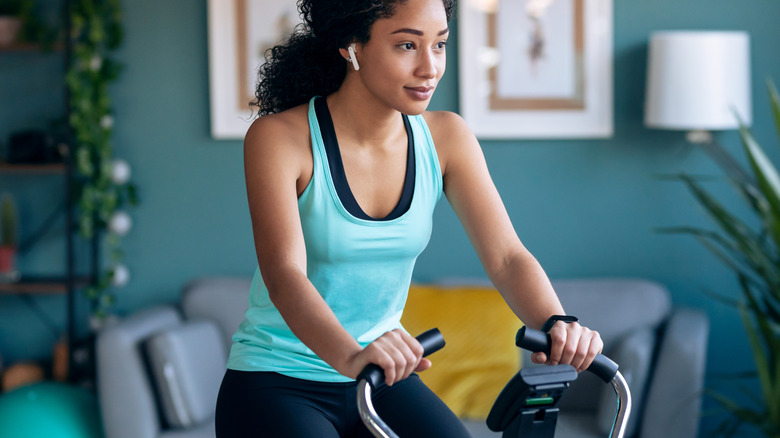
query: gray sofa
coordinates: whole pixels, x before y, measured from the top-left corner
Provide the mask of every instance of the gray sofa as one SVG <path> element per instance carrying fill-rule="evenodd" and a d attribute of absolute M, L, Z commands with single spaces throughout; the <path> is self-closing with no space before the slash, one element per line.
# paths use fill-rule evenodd
<path fill-rule="evenodd" d="M 98 333 L 96 351 L 98 393 L 106 438 L 180 438 L 214 437 L 214 405 L 232 335 L 246 310 L 250 278 L 199 278 L 184 286 L 179 305 L 162 305 L 136 312 Z M 669 292 L 662 285 L 641 279 L 597 278 L 552 281 L 566 309 L 600 332 L 605 342 L 605 352 L 619 363 L 633 394 L 634 408 L 627 436 L 643 437 L 690 438 L 697 436 L 709 324 L 703 313 L 693 310 L 671 308 Z M 556 437 L 571 438 L 607 436 L 614 414 L 614 396 L 611 387 L 584 372 L 563 398 Z M 463 420 L 475 438 L 501 436 L 492 432 L 481 421 Z M 526 355 L 524 363 L 531 364 Z"/>

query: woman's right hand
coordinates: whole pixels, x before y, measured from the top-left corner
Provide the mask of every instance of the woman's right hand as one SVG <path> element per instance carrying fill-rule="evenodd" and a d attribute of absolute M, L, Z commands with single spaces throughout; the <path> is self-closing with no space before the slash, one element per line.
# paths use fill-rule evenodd
<path fill-rule="evenodd" d="M 386 384 L 390 386 L 408 377 L 415 371 L 422 371 L 431 367 L 430 360 L 423 358 L 423 349 L 420 343 L 412 336 L 399 328 L 385 333 L 363 349 L 349 358 L 346 367 L 348 377 L 355 378 L 369 364 L 376 364 L 384 370 Z"/>

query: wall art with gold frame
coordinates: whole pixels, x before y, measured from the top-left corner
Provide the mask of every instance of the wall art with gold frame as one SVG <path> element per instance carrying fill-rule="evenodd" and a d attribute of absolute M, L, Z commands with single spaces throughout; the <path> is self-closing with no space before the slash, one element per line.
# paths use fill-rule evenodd
<path fill-rule="evenodd" d="M 219 139 L 242 139 L 255 115 L 249 105 L 254 98 L 258 67 L 262 64 L 266 50 L 288 37 L 299 20 L 295 0 L 208 0 L 208 20 L 210 115 L 212 137 Z"/>
<path fill-rule="evenodd" d="M 459 6 L 458 42 L 459 46 L 460 112 L 479 139 L 545 138 L 608 138 L 613 134 L 612 15 L 612 0 L 460 0 Z"/>

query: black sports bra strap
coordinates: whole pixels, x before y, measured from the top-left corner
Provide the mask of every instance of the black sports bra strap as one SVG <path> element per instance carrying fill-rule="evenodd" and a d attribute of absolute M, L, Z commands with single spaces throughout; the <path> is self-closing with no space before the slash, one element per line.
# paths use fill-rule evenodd
<path fill-rule="evenodd" d="M 316 115 L 328 161 L 331 176 L 339 198 L 342 204 L 349 213 L 359 219 L 379 221 L 386 221 L 398 218 L 409 210 L 413 196 L 416 173 L 415 168 L 414 139 L 410 122 L 407 115 L 402 115 L 408 141 L 407 159 L 405 180 L 401 198 L 395 208 L 384 218 L 373 218 L 366 214 L 358 204 L 349 186 L 344 169 L 332 119 L 325 98 L 319 97 L 314 101 Z"/>

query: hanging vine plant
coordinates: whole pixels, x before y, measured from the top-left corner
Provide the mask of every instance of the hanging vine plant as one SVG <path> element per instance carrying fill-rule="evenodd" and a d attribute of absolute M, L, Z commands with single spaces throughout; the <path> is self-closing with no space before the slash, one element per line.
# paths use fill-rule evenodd
<path fill-rule="evenodd" d="M 85 292 L 92 305 L 93 316 L 101 319 L 108 315 L 117 298 L 111 289 L 126 284 L 130 275 L 122 262 L 121 237 L 129 231 L 132 221 L 124 209 L 137 203 L 135 186 L 129 181 L 130 169 L 125 161 L 115 159 L 111 142 L 114 120 L 109 92 L 109 84 L 118 78 L 122 67 L 112 56 L 121 44 L 122 35 L 120 0 L 70 0 L 70 18 L 69 49 L 71 53 L 66 79 L 69 92 L 69 123 L 73 137 L 72 156 L 76 177 L 77 223 L 81 235 L 87 238 L 102 238 L 103 259 L 98 262 L 99 272 L 93 284 Z"/>

